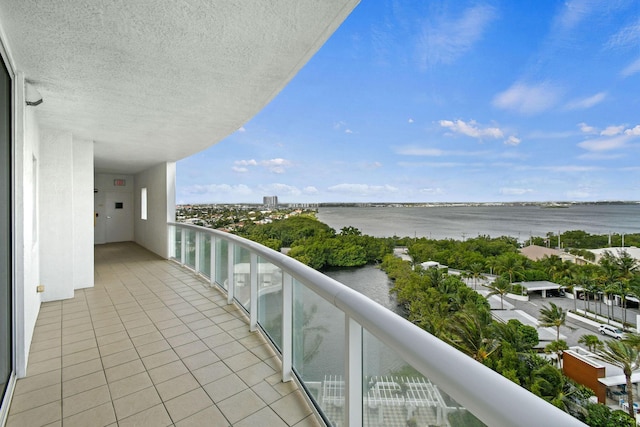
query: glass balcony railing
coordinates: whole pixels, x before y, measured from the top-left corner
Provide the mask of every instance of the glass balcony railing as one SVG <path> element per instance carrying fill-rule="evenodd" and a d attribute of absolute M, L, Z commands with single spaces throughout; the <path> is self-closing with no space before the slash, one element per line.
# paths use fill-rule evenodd
<path fill-rule="evenodd" d="M 580 421 L 527 391 L 359 293 L 285 255 L 248 240 L 227 233 L 196 226 L 172 223 L 170 227 L 170 255 L 174 260 L 191 269 L 225 292 L 229 303 L 235 303 L 246 310 L 251 331 L 259 330 L 270 340 L 282 359 L 282 381 L 298 381 L 328 426 L 481 426 L 538 426 L 542 425 L 585 426 Z"/>

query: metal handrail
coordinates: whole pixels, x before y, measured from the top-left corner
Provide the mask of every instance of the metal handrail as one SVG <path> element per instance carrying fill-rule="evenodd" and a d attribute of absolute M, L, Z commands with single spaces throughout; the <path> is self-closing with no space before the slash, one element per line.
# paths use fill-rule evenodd
<path fill-rule="evenodd" d="M 244 238 L 228 233 L 199 226 L 179 223 L 169 223 L 169 225 L 208 233 L 246 249 L 280 268 L 340 310 L 400 356 L 488 426 L 510 426 L 536 427 L 541 425 L 556 426 L 586 426 L 582 422 L 459 351 L 417 326 L 358 292 L 286 255 Z"/>

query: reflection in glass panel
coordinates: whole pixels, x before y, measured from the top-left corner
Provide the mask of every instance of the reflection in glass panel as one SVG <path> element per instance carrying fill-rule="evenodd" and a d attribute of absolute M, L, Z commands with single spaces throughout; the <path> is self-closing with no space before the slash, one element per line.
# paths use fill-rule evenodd
<path fill-rule="evenodd" d="M 178 261 L 182 263 L 184 261 L 181 259 L 182 249 L 181 251 L 182 245 L 182 228 L 178 227 L 175 227 L 175 249 L 174 258 Z"/>
<path fill-rule="evenodd" d="M 186 247 L 184 264 L 191 268 L 195 268 L 195 259 L 196 255 L 195 250 L 196 230 L 186 230 L 185 243 Z"/>
<path fill-rule="evenodd" d="M 334 427 L 346 425 L 344 407 L 345 403 L 344 388 L 344 382 L 345 370 L 344 366 L 345 316 L 341 311 L 308 289 L 301 283 L 294 280 L 293 287 L 293 361 L 294 369 L 301 378 L 313 398 Z"/>
<path fill-rule="evenodd" d="M 386 426 L 393 427 L 443 425 L 454 427 L 471 426 L 483 426 L 484 424 L 463 408 L 437 386 L 407 363 L 391 349 L 365 330 L 363 336 L 363 426 Z"/>
<path fill-rule="evenodd" d="M 215 280 L 217 284 L 221 286 L 226 290 L 228 290 L 228 242 L 225 240 L 216 237 L 215 242 L 216 253 L 215 264 Z"/>
<path fill-rule="evenodd" d="M 201 233 L 200 236 L 200 251 L 198 255 L 199 257 L 199 265 L 200 273 L 209 279 L 211 276 L 211 242 L 212 236 L 207 233 Z"/>
<path fill-rule="evenodd" d="M 234 285 L 235 283 L 234 295 L 235 299 L 248 311 L 250 307 L 250 252 L 242 247 L 236 246 L 234 249 Z"/>
<path fill-rule="evenodd" d="M 268 334 L 278 349 L 282 350 L 282 294 L 283 278 L 282 271 L 274 265 L 258 257 L 258 321 L 262 327 Z"/>

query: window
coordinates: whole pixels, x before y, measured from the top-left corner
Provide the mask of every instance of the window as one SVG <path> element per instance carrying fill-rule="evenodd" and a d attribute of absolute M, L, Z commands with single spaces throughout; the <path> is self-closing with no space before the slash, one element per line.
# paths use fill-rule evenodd
<path fill-rule="evenodd" d="M 143 220 L 147 220 L 147 188 L 145 187 L 141 189 L 141 219 Z"/>

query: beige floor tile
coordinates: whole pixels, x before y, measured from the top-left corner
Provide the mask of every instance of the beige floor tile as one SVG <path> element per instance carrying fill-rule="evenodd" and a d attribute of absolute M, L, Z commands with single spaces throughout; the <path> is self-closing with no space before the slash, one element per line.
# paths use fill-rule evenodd
<path fill-rule="evenodd" d="M 147 370 L 148 370 L 179 360 L 179 356 L 171 349 L 167 349 L 169 350 L 162 351 L 143 358 L 142 360 Z"/>
<path fill-rule="evenodd" d="M 186 366 L 192 371 L 196 370 L 202 367 L 218 362 L 220 359 L 217 355 L 210 350 L 205 351 L 189 356 L 182 359 Z"/>
<path fill-rule="evenodd" d="M 55 384 L 15 396 L 12 401 L 11 410 L 13 413 L 17 413 L 29 410 L 57 401 L 61 401 L 61 391 L 60 384 Z"/>
<path fill-rule="evenodd" d="M 201 387 L 166 402 L 165 405 L 174 423 L 197 413 L 213 405 L 213 403 L 206 393 Z"/>
<path fill-rule="evenodd" d="M 93 330 L 88 330 L 72 335 L 66 335 L 61 338 L 62 345 L 67 345 L 67 344 L 85 340 L 95 338 L 95 336 Z"/>
<path fill-rule="evenodd" d="M 144 344 L 136 347 L 138 354 L 143 358 L 147 356 L 167 350 L 172 348 L 167 341 L 163 340 L 161 341 L 156 341 L 148 344 Z"/>
<path fill-rule="evenodd" d="M 131 361 L 115 366 L 111 368 L 105 369 L 105 372 L 107 380 L 110 383 L 141 373 L 145 371 L 144 365 L 140 359 L 136 359 Z"/>
<path fill-rule="evenodd" d="M 248 385 L 251 386 L 255 385 L 261 382 L 265 379 L 277 373 L 272 367 L 268 365 L 263 362 L 259 362 L 246 368 L 240 370 L 236 370 L 237 375 Z"/>
<path fill-rule="evenodd" d="M 105 369 L 107 369 L 125 363 L 135 360 L 139 359 L 139 356 L 136 350 L 132 349 L 124 351 L 107 356 L 102 358 L 102 363 Z"/>
<path fill-rule="evenodd" d="M 56 401 L 30 410 L 19 413 L 10 413 L 7 422 L 7 427 L 43 426 L 54 422 L 61 419 L 62 410 L 60 401 Z"/>
<path fill-rule="evenodd" d="M 237 371 L 241 370 L 248 367 L 256 364 L 260 362 L 260 359 L 252 353 L 248 351 L 229 357 L 225 358 L 224 361 L 232 370 Z"/>
<path fill-rule="evenodd" d="M 187 333 L 192 331 L 186 326 L 187 325 L 181 324 L 180 325 L 169 328 L 162 330 L 162 333 L 165 338 L 169 338 L 175 336 Z"/>
<path fill-rule="evenodd" d="M 227 419 L 233 424 L 241 420 L 265 407 L 266 405 L 254 392 L 248 389 L 234 395 L 216 404 Z"/>
<path fill-rule="evenodd" d="M 200 340 L 197 341 L 194 341 L 180 346 L 174 347 L 174 351 L 182 358 L 184 358 L 209 350 L 206 344 Z"/>
<path fill-rule="evenodd" d="M 62 368 L 62 381 L 67 381 L 79 377 L 103 370 L 103 367 L 100 358 L 95 358 L 90 360 L 72 365 Z"/>
<path fill-rule="evenodd" d="M 174 424 L 177 427 L 199 427 L 207 425 L 207 426 L 224 427 L 230 426 L 228 421 L 216 406 L 209 406 L 209 407 L 186 418 Z M 255 426 L 266 426 L 266 424 L 259 423 Z"/>
<path fill-rule="evenodd" d="M 248 387 L 236 374 L 231 374 L 203 386 L 204 389 L 214 402 L 220 402 L 238 393 L 247 389 Z"/>
<path fill-rule="evenodd" d="M 62 357 L 54 357 L 47 360 L 40 362 L 28 363 L 27 375 L 35 375 L 56 370 L 56 371 L 60 371 L 62 364 Z"/>
<path fill-rule="evenodd" d="M 97 344 L 96 340 L 93 336 L 92 338 L 74 342 L 64 345 L 62 349 L 62 356 L 68 356 L 72 354 L 92 349 L 97 348 Z"/>
<path fill-rule="evenodd" d="M 200 385 L 191 373 L 186 373 L 179 376 L 159 384 L 156 384 L 156 388 L 163 401 L 167 401 L 200 387 Z"/>
<path fill-rule="evenodd" d="M 65 381 L 62 384 L 62 392 L 63 398 L 95 388 L 106 384 L 105 372 L 101 370 L 96 372 Z"/>
<path fill-rule="evenodd" d="M 14 392 L 14 396 L 33 391 L 54 385 L 60 386 L 61 382 L 61 375 L 59 370 L 55 370 L 36 375 L 30 375 L 17 381 Z"/>
<path fill-rule="evenodd" d="M 116 421 L 113 405 L 110 401 L 99 406 L 63 419 L 63 423 L 65 427 L 72 427 L 101 426 L 105 426 Z"/>
<path fill-rule="evenodd" d="M 181 375 L 190 371 L 188 369 L 181 360 L 176 360 L 176 361 L 151 369 L 148 372 L 154 384 L 158 384 Z"/>
<path fill-rule="evenodd" d="M 284 421 L 269 407 L 265 407 L 234 424 L 234 427 L 254 427 L 258 425 L 262 426 L 277 427 L 289 427 L 289 425 Z"/>
<path fill-rule="evenodd" d="M 109 388 L 113 399 L 117 399 L 122 397 L 147 388 L 153 385 L 148 373 L 144 371 L 113 382 L 109 382 Z"/>
<path fill-rule="evenodd" d="M 273 388 L 273 386 L 265 381 L 259 383 L 251 387 L 251 388 L 265 403 L 270 404 L 280 399 L 282 396 L 277 390 Z"/>
<path fill-rule="evenodd" d="M 318 418 L 315 414 L 311 414 L 302 420 L 300 422 L 296 423 L 294 427 L 325 427 L 326 423 L 325 425 L 322 421 L 321 423 Z"/>
<path fill-rule="evenodd" d="M 135 348 L 133 344 L 129 338 L 119 341 L 103 345 L 98 348 L 102 357 L 108 356 L 108 355 Z"/>
<path fill-rule="evenodd" d="M 63 413 L 65 418 L 98 406 L 111 401 L 111 397 L 109 393 L 108 387 L 106 385 L 96 388 L 71 396 L 67 397 L 62 401 Z"/>
<path fill-rule="evenodd" d="M 273 410 L 283 419 L 287 422 L 288 425 L 294 425 L 312 413 L 299 391 L 295 391 L 275 402 L 270 405 Z"/>
<path fill-rule="evenodd" d="M 201 340 L 192 332 L 186 333 L 167 338 L 167 342 L 173 347 L 178 347 L 190 343 L 195 342 Z"/>
<path fill-rule="evenodd" d="M 93 347 L 67 355 L 62 356 L 62 367 L 68 367 L 77 364 L 89 361 L 94 359 L 101 358 L 97 346 Z"/>
<path fill-rule="evenodd" d="M 123 419 L 147 410 L 161 403 L 161 400 L 154 387 L 149 387 L 134 393 L 113 401 L 114 406 L 118 420 Z"/>
<path fill-rule="evenodd" d="M 104 335 L 96 338 L 99 347 L 103 346 L 117 342 L 129 339 L 129 335 L 124 331 L 120 331 L 112 334 Z"/>
<path fill-rule="evenodd" d="M 119 420 L 118 425 L 120 427 L 145 427 L 150 426 L 159 427 L 172 425 L 172 421 L 163 404 L 159 404 L 129 417 Z M 216 424 L 208 424 L 212 426 Z M 206 423 L 201 425 L 207 425 Z"/>

